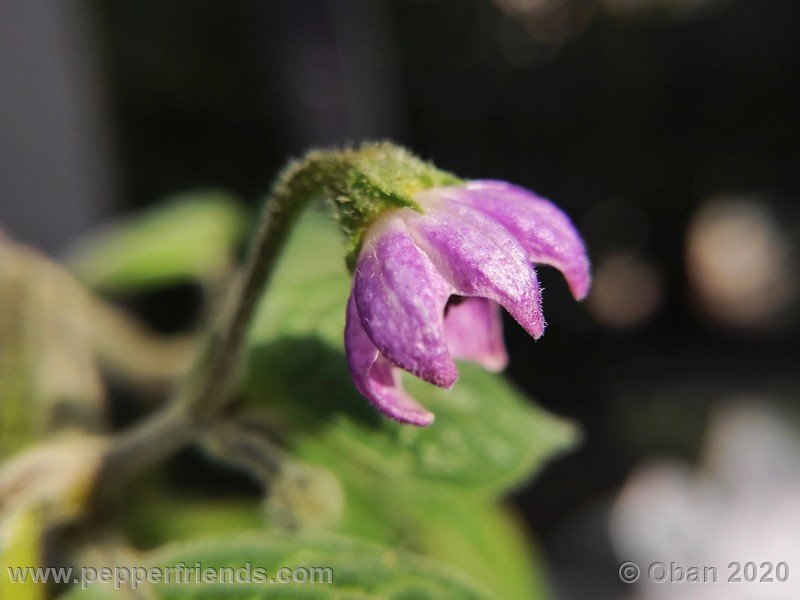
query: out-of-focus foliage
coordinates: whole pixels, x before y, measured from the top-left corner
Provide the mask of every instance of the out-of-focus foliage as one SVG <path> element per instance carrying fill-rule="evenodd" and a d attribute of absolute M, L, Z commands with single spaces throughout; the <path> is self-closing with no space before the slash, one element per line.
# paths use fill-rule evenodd
<path fill-rule="evenodd" d="M 122 292 L 160 287 L 192 280 L 212 280 L 221 276 L 231 267 L 234 248 L 247 226 L 246 213 L 231 195 L 219 191 L 203 191 L 183 194 L 167 200 L 157 208 L 134 220 L 118 223 L 85 241 L 74 252 L 69 262 L 81 280 L 91 287 L 110 292 Z"/>
<path fill-rule="evenodd" d="M 45 544 L 46 534 L 51 528 L 71 522 L 84 513 L 102 465 L 101 457 L 105 445 L 102 439 L 72 435 L 51 442 L 43 443 L 12 457 L 0 466 L 0 598 L 38 599 L 47 597 L 44 585 L 34 581 L 12 582 L 9 569 L 19 571 L 44 565 L 46 550 Z"/>
<path fill-rule="evenodd" d="M 200 531 L 208 535 L 222 535 L 231 531 L 243 531 L 263 529 L 265 525 L 265 518 L 260 506 L 249 499 L 235 498 L 205 498 L 184 493 L 167 492 L 154 484 L 128 494 L 121 509 L 124 514 L 124 529 L 134 546 L 147 549 L 171 542 L 184 541 L 196 535 Z"/>
<path fill-rule="evenodd" d="M 100 376 L 100 366 L 122 378 L 140 382 L 165 382 L 184 369 L 192 342 L 184 338 L 169 339 L 156 335 L 140 323 L 83 288 L 69 272 L 43 255 L 6 238 L 0 238 L 0 460 L 55 431 L 74 430 L 97 432 L 107 428 L 108 412 L 105 387 Z"/>
<path fill-rule="evenodd" d="M 279 569 L 298 567 L 310 570 L 311 566 L 331 569 L 333 583 L 205 583 L 201 585 L 147 584 L 142 590 L 157 598 L 171 599 L 204 598 L 212 599 L 297 598 L 312 600 L 332 598 L 440 600 L 444 598 L 457 598 L 465 600 L 486 600 L 498 598 L 481 585 L 460 573 L 431 560 L 386 547 L 351 538 L 332 535 L 306 535 L 250 534 L 245 536 L 208 538 L 202 541 L 167 547 L 144 557 L 146 564 L 168 568 L 183 563 L 188 566 L 199 562 L 206 568 L 233 567 L 234 572 L 248 564 L 265 569 L 269 578 L 287 577 L 286 571 L 279 575 Z M 88 592 L 76 591 L 70 598 L 115 598 L 115 590 L 98 586 Z M 318 572 L 317 579 L 325 576 Z"/>
<path fill-rule="evenodd" d="M 105 390 L 98 367 L 119 365 L 123 371 L 145 377 L 174 375 L 181 350 L 168 341 L 165 350 L 151 333 L 84 289 L 71 274 L 45 256 L 4 237 L 0 239 L 0 598 L 45 598 L 45 586 L 33 582 L 11 584 L 6 567 L 19 568 L 37 567 L 44 563 L 46 534 L 54 527 L 69 523 L 85 513 L 101 466 L 105 443 L 101 438 L 88 436 L 108 428 L 108 410 Z"/>
<path fill-rule="evenodd" d="M 6 461 L 0 470 L 0 521 L 32 507 L 41 512 L 42 519 L 50 523 L 60 523 L 69 521 L 79 515 L 91 493 L 96 477 L 102 466 L 102 455 L 107 443 L 105 438 L 75 435 L 65 435 L 57 439 L 40 444 Z"/>
<path fill-rule="evenodd" d="M 49 432 L 75 427 L 88 430 L 99 430 L 104 423 L 105 396 L 90 339 L 91 299 L 69 274 L 44 256 L 4 238 L 0 238 L 0 460 L 39 439 Z"/>
<path fill-rule="evenodd" d="M 46 596 L 46 590 L 44 586 L 33 583 L 12 583 L 6 567 L 33 566 L 41 565 L 42 559 L 42 551 L 41 544 L 42 524 L 37 509 L 30 507 L 0 520 L 0 598 L 13 598 L 17 600 L 44 600 Z"/>

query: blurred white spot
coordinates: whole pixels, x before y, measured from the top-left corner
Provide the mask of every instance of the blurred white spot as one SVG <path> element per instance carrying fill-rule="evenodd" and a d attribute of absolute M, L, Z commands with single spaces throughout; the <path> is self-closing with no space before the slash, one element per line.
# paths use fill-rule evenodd
<path fill-rule="evenodd" d="M 776 216 L 767 206 L 752 197 L 716 197 L 705 204 L 693 218 L 688 230 L 686 241 L 686 254 L 688 278 L 698 299 L 707 312 L 720 321 L 734 326 L 762 328 L 779 324 L 786 308 L 796 299 L 798 290 L 798 273 L 792 257 L 794 249 L 789 236 L 782 232 Z"/>
<path fill-rule="evenodd" d="M 659 272 L 645 260 L 630 253 L 620 253 L 601 260 L 594 273 L 592 290 L 587 302 L 588 308 L 598 321 L 607 326 L 617 328 L 626 328 L 642 323 L 652 315 L 661 303 L 664 286 Z"/>
<path fill-rule="evenodd" d="M 701 466 L 696 471 L 687 465 L 672 463 L 642 465 L 629 478 L 615 504 L 611 520 L 611 535 L 620 560 L 633 560 L 640 564 L 643 574 L 636 588 L 639 598 L 672 600 L 699 599 L 739 600 L 750 599 L 800 599 L 800 578 L 793 572 L 800 564 L 800 445 L 796 424 L 756 406 L 764 401 L 737 403 L 720 410 L 712 421 Z M 668 565 L 674 563 L 685 570 L 690 567 L 715 567 L 718 572 L 718 583 L 652 583 L 646 575 L 648 566 L 656 561 Z M 733 561 L 756 564 L 757 581 L 727 582 L 734 571 L 729 565 Z M 760 582 L 767 569 L 762 563 L 782 563 L 787 563 L 790 577 L 785 583 L 776 581 Z"/>

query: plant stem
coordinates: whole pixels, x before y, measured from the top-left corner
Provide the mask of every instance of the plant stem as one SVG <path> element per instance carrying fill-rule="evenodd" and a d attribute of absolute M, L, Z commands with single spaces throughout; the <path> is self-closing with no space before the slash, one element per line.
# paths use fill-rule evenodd
<path fill-rule="evenodd" d="M 115 492 L 135 474 L 179 450 L 193 440 L 196 435 L 196 431 L 182 406 L 170 403 L 127 430 L 115 436 L 103 459 L 102 465 L 95 484 L 94 497 L 99 500 L 104 500 Z"/>
<path fill-rule="evenodd" d="M 120 435 L 114 440 L 104 462 L 103 471 L 99 479 L 98 492 L 106 495 L 127 481 L 131 475 L 155 463 L 195 440 L 230 403 L 234 396 L 239 373 L 238 367 L 245 342 L 247 331 L 260 298 L 273 273 L 276 261 L 294 223 L 308 202 L 325 191 L 324 183 L 334 169 L 341 169 L 341 162 L 334 153 L 313 152 L 302 161 L 290 164 L 279 176 L 265 205 L 245 262 L 223 306 L 221 316 L 211 330 L 192 367 L 179 383 L 173 395 L 164 407 Z"/>

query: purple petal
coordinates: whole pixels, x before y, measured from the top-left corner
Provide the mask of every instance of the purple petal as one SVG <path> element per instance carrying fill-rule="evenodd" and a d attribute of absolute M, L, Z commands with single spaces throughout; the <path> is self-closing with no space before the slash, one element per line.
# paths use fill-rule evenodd
<path fill-rule="evenodd" d="M 563 273 L 575 298 L 581 300 L 587 295 L 591 282 L 590 265 L 582 239 L 567 215 L 551 202 L 523 188 L 499 181 L 472 181 L 462 188 L 451 188 L 447 199 L 467 205 L 484 213 L 505 227 L 523 245 L 532 262 L 553 266 Z"/>
<path fill-rule="evenodd" d="M 350 373 L 357 389 L 382 412 L 389 417 L 398 421 L 419 426 L 425 426 L 433 423 L 434 415 L 422 407 L 403 390 L 397 369 L 384 357 L 380 354 L 363 329 L 352 293 L 348 302 L 345 332 L 345 346 Z"/>
<path fill-rule="evenodd" d="M 354 295 L 361 323 L 372 342 L 384 356 L 396 365 L 423 379 L 441 387 L 450 387 L 457 380 L 457 370 L 449 353 L 444 336 L 444 308 L 453 289 L 440 275 L 429 258 L 415 245 L 403 220 L 393 216 L 376 225 L 378 231 L 366 242 L 356 268 L 354 288 Z"/>
<path fill-rule="evenodd" d="M 408 224 L 416 243 L 429 257 L 441 274 L 454 288 L 452 293 L 464 296 L 489 298 L 500 304 L 536 339 L 544 332 L 544 320 L 541 310 L 540 291 L 535 272 L 523 248 L 506 229 L 479 211 L 452 203 L 445 207 L 437 206 L 438 190 L 417 194 L 426 209 L 424 216 L 410 211 L 402 216 Z"/>
<path fill-rule="evenodd" d="M 479 364 L 490 371 L 500 371 L 507 365 L 508 359 L 503 339 L 500 305 L 493 301 L 482 298 L 461 298 L 456 301 L 452 301 L 448 306 L 445 317 L 445 335 L 451 354 L 456 358 L 468 360 Z"/>

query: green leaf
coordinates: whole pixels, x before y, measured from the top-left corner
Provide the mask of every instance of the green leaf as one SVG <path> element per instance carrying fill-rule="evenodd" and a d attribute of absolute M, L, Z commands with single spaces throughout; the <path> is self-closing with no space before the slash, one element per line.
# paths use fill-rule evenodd
<path fill-rule="evenodd" d="M 533 600 L 551 598 L 552 594 L 541 563 L 541 556 L 532 550 L 530 542 L 523 534 L 525 527 L 512 513 L 500 507 L 486 507 L 472 506 L 467 503 L 453 503 L 448 498 L 440 497 L 434 502 L 415 506 L 420 509 L 421 545 L 425 554 L 435 557 L 475 577 L 506 600 Z"/>
<path fill-rule="evenodd" d="M 437 600 L 448 598 L 484 600 L 497 597 L 469 578 L 433 560 L 362 541 L 334 535 L 293 536 L 249 535 L 236 538 L 212 538 L 164 548 L 146 557 L 146 564 L 173 568 L 181 562 L 189 568 L 200 562 L 204 569 L 230 568 L 228 577 L 233 577 L 233 583 L 169 584 L 147 584 L 140 590 L 160 599 L 228 598 L 248 600 L 278 598 L 378 600 Z M 313 568 L 330 569 L 332 583 L 270 583 L 268 578 L 276 578 L 282 568 L 309 570 Z M 257 568 L 265 569 L 267 582 L 244 583 L 236 582 L 235 576 L 237 569 L 245 569 L 249 563 L 253 574 Z M 96 587 L 88 592 L 75 590 L 71 598 L 116 598 L 112 589 Z M 316 577 L 327 576 L 318 570 Z"/>
<path fill-rule="evenodd" d="M 505 509 L 470 500 L 449 491 L 444 493 L 430 486 L 389 485 L 385 482 L 351 479 L 347 487 L 347 509 L 339 531 L 390 546 L 408 549 L 431 556 L 477 578 L 506 600 L 527 600 L 550 597 L 546 578 L 523 532 L 524 526 Z"/>
<path fill-rule="evenodd" d="M 288 242 L 268 290 L 257 311 L 251 331 L 250 346 L 258 346 L 282 336 L 317 337 L 334 347 L 342 347 L 344 311 L 350 288 L 350 281 L 343 256 L 342 237 L 336 229 L 333 219 L 318 210 L 309 210 L 302 216 Z"/>
<path fill-rule="evenodd" d="M 235 248 L 247 226 L 246 214 L 234 198 L 221 191 L 198 191 L 177 196 L 130 220 L 113 224 L 98 234 L 85 240 L 73 253 L 69 262 L 81 280 L 91 287 L 108 292 L 121 292 L 161 287 L 192 280 L 212 280 L 225 274 L 232 262 Z"/>
<path fill-rule="evenodd" d="M 436 423 L 426 428 L 414 428 L 385 419 L 353 389 L 343 352 L 312 339 L 283 338 L 276 342 L 254 349 L 251 355 L 247 393 L 252 402 L 260 404 L 286 444 L 302 459 L 324 465 L 338 474 L 360 468 L 367 476 L 401 480 L 414 479 L 497 495 L 525 480 L 554 455 L 571 447 L 575 440 L 575 430 L 572 425 L 547 413 L 529 402 L 508 382 L 471 364 L 460 364 L 461 378 L 450 393 L 407 377 L 408 388 L 421 403 L 436 414 Z"/>
<path fill-rule="evenodd" d="M 266 526 L 263 511 L 259 503 L 249 498 L 205 498 L 165 491 L 140 485 L 138 489 L 133 489 L 122 498 L 121 521 L 124 529 L 132 542 L 139 548 L 153 548 L 166 543 L 187 540 L 200 535 L 221 535 L 262 529 Z"/>

